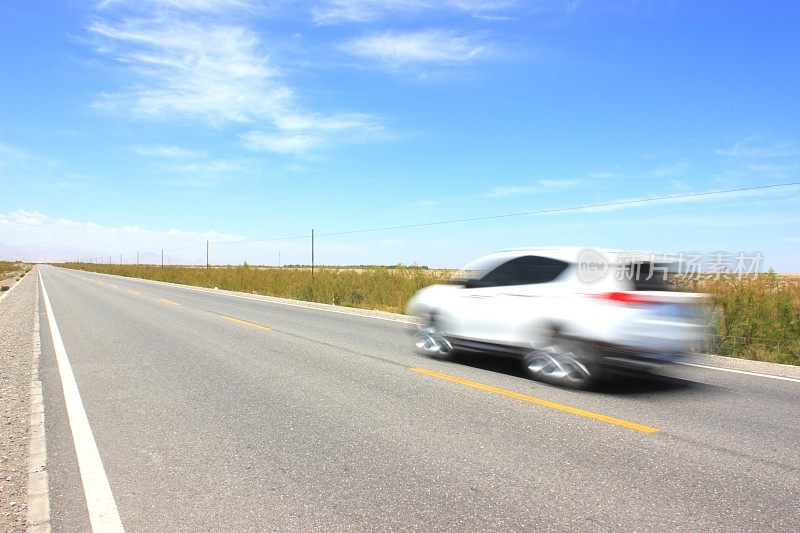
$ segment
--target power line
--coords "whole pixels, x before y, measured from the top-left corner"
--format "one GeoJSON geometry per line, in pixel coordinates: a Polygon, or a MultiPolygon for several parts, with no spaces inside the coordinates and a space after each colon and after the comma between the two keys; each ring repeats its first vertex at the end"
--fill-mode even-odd
{"type": "MultiPolygon", "coordinates": [[[[318,233],[317,237],[337,236],[373,232],[426,227],[478,221],[499,219],[524,216],[558,213],[608,207],[645,204],[659,201],[705,197],[753,191],[791,187],[800,185],[800,181],[786,183],[721,190],[644,198],[557,208],[475,217],[456,219],[392,226],[359,229],[327,233],[318,233]]],[[[309,238],[309,234],[300,236],[272,238],[254,240],[228,241],[215,242],[210,244],[238,244],[303,239],[309,238]]]]}
{"type": "Polygon", "coordinates": [[[643,204],[657,201],[679,199],[702,197],[740,192],[759,190],[800,185],[800,181],[789,183],[715,191],[645,198],[568,207],[547,209],[532,211],[466,218],[396,226],[354,230],[322,234],[318,236],[332,236],[381,231],[422,227],[477,221],[498,219],[514,217],[556,213],[615,206],[643,204]]]}

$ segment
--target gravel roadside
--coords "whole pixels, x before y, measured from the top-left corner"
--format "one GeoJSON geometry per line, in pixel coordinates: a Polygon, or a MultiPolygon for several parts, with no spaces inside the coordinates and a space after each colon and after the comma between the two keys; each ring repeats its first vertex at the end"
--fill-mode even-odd
{"type": "Polygon", "coordinates": [[[34,310],[37,276],[32,272],[21,279],[0,301],[0,410],[2,414],[2,430],[0,434],[0,531],[26,531],[28,467],[30,410],[31,362],[34,347],[34,310]]]}

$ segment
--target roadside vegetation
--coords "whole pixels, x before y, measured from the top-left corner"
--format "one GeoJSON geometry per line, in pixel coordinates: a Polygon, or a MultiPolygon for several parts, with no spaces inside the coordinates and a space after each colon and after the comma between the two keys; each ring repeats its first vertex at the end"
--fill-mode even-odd
{"type": "Polygon", "coordinates": [[[30,264],[12,261],[0,261],[0,291],[3,292],[9,290],[14,283],[22,279],[32,267],[30,264]]]}
{"type": "Polygon", "coordinates": [[[23,270],[23,263],[8,261],[0,261],[0,279],[5,279],[8,274],[13,274],[19,271],[23,270]]]}
{"type": "Polygon", "coordinates": [[[313,278],[310,267],[302,266],[268,267],[244,266],[216,266],[212,268],[185,266],[123,265],[68,263],[60,266],[71,268],[146,279],[280,297],[352,307],[381,310],[402,313],[407,300],[419,289],[447,278],[449,271],[433,270],[413,266],[369,267],[315,267],[313,278]]]}
{"type": "Polygon", "coordinates": [[[707,278],[679,288],[712,294],[716,303],[714,320],[715,338],[706,348],[712,353],[769,362],[800,365],[800,275],[779,275],[771,271],[756,278],[737,279],[733,277],[707,278]]]}
{"type": "MultiPolygon", "coordinates": [[[[311,269],[306,266],[273,267],[231,266],[206,268],[189,266],[115,265],[69,263],[62,265],[69,268],[198,286],[208,287],[346,306],[402,313],[409,298],[422,287],[447,280],[453,271],[402,266],[316,267],[312,283],[311,269]]],[[[713,296],[716,304],[713,320],[716,335],[703,346],[706,351],[720,355],[787,364],[800,365],[800,276],[780,275],[771,272],[754,279],[708,278],[681,285],[679,289],[704,292],[713,296]]]]}

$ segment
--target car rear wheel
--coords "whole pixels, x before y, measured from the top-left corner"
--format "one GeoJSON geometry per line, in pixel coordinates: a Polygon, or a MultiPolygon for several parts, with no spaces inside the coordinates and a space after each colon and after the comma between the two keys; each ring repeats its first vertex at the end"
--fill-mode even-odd
{"type": "Polygon", "coordinates": [[[524,358],[525,369],[531,378],[576,389],[588,389],[597,382],[598,368],[598,356],[596,348],[587,342],[569,339],[554,335],[543,348],[533,350],[526,354],[524,358]]]}

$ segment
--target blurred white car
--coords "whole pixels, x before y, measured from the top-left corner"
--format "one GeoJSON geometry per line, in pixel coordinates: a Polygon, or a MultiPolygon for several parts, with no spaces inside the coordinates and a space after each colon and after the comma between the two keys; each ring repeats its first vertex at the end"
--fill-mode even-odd
{"type": "Polygon", "coordinates": [[[430,286],[421,290],[409,301],[407,312],[421,318],[420,329],[415,338],[416,352],[447,360],[461,351],[472,351],[520,358],[531,377],[575,388],[588,388],[609,368],[651,371],[665,363],[674,362],[693,349],[698,338],[707,333],[702,306],[707,300],[704,294],[671,291],[666,278],[670,262],[666,257],[650,254],[570,247],[557,248],[533,248],[498,252],[477,259],[457,274],[451,284],[430,286]]]}

